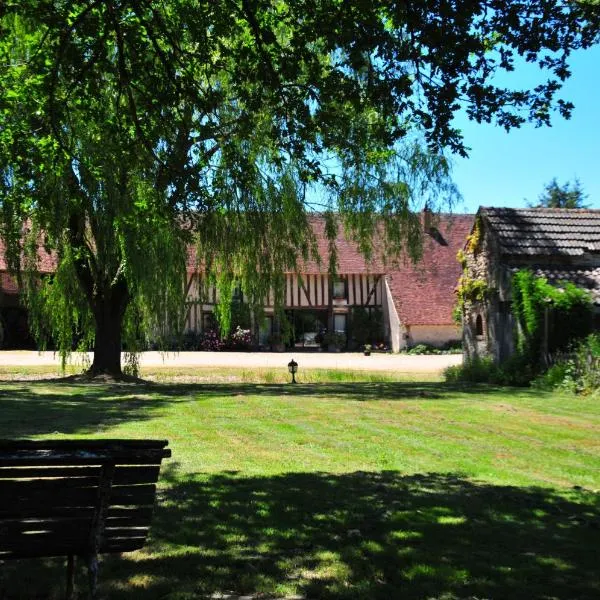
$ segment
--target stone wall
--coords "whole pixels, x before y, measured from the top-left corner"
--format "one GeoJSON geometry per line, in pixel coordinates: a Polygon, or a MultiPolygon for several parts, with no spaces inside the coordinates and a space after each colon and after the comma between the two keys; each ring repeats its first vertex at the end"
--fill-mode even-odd
{"type": "Polygon", "coordinates": [[[496,291],[494,261],[494,249],[481,219],[477,217],[471,234],[467,240],[462,257],[463,274],[459,282],[458,293],[462,300],[463,347],[466,361],[494,355],[494,340],[498,330],[490,321],[496,291]]]}

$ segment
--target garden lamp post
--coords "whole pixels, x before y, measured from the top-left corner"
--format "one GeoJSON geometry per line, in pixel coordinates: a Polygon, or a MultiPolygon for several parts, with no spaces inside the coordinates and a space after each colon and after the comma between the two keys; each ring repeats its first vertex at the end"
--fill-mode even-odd
{"type": "Polygon", "coordinates": [[[295,377],[295,375],[298,369],[298,363],[296,363],[293,358],[288,364],[288,369],[292,376],[292,381],[291,383],[295,384],[297,383],[295,377]]]}

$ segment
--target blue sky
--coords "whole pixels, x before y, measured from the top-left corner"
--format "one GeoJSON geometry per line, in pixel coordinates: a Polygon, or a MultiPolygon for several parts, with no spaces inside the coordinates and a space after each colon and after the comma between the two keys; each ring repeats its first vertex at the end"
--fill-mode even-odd
{"type": "MultiPolygon", "coordinates": [[[[453,158],[453,178],[463,197],[463,203],[455,207],[453,212],[475,212],[479,206],[525,207],[528,202],[535,202],[545,186],[555,177],[560,185],[577,177],[588,196],[586,203],[592,208],[600,209],[600,46],[574,54],[570,61],[572,76],[565,84],[559,96],[574,103],[575,108],[569,121],[556,114],[552,127],[536,128],[532,125],[525,125],[519,129],[508,132],[497,126],[472,122],[462,115],[457,116],[455,123],[463,132],[467,146],[471,148],[468,159],[453,158]]],[[[540,80],[540,71],[525,65],[512,73],[510,83],[521,88],[533,88],[540,80]]]]}

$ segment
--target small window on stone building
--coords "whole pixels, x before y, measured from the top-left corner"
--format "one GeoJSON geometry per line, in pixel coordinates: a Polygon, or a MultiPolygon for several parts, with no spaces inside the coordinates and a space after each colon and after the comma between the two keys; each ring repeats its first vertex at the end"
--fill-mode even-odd
{"type": "Polygon", "coordinates": [[[475,330],[476,336],[481,337],[483,337],[483,321],[481,315],[477,315],[475,323],[475,330]]]}

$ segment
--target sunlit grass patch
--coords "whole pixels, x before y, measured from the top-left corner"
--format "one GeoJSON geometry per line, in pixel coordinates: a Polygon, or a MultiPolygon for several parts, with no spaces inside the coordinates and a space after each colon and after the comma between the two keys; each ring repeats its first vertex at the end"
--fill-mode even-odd
{"type": "MultiPolygon", "coordinates": [[[[291,376],[286,368],[244,368],[240,369],[230,368],[196,367],[143,367],[140,376],[150,381],[162,383],[246,383],[269,384],[286,384],[291,382],[291,376]]],[[[311,369],[300,369],[296,377],[298,384],[325,383],[369,382],[420,381],[441,381],[442,377],[436,373],[422,373],[416,374],[403,372],[331,369],[311,369]]]]}

